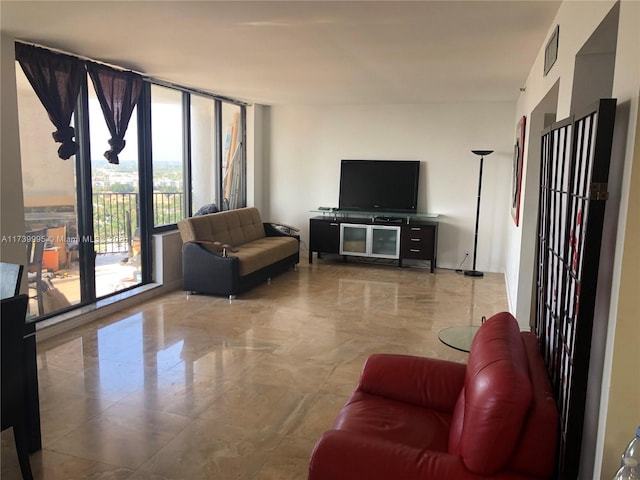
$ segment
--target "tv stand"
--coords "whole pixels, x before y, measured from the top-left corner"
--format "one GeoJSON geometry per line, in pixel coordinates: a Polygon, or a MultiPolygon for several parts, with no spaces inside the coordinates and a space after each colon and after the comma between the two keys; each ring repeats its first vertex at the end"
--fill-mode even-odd
{"type": "Polygon", "coordinates": [[[343,255],[345,259],[351,255],[367,257],[397,259],[400,267],[403,260],[429,260],[431,273],[435,272],[437,256],[437,238],[438,228],[437,215],[429,214],[386,214],[382,216],[377,212],[347,212],[338,210],[330,212],[321,211],[322,215],[310,218],[309,264],[313,264],[313,255],[314,251],[320,259],[323,253],[343,255]],[[345,244],[345,231],[347,231],[347,244],[345,244]]]}

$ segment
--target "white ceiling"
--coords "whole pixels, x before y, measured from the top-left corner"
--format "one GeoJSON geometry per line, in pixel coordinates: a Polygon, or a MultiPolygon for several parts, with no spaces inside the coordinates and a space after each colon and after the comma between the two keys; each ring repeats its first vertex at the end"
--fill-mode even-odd
{"type": "Polygon", "coordinates": [[[540,48],[544,43],[561,1],[522,1],[302,1],[13,1],[1,0],[0,5],[1,31],[15,38],[138,71],[154,78],[246,101],[267,104],[338,104],[515,101],[540,48]]]}

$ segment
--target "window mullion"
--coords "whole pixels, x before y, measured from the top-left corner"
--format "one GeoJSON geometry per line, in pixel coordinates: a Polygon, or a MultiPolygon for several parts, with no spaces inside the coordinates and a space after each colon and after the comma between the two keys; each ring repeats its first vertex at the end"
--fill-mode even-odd
{"type": "Polygon", "coordinates": [[[183,91],[183,163],[183,188],[184,194],[183,215],[187,217],[191,216],[193,212],[191,189],[192,188],[191,175],[192,170],[191,165],[192,160],[191,141],[191,97],[189,93],[183,91]]]}
{"type": "Polygon", "coordinates": [[[75,113],[75,129],[78,148],[76,156],[76,201],[77,205],[78,253],[80,276],[83,280],[80,284],[81,305],[95,301],[96,296],[95,281],[95,258],[96,254],[93,241],[87,241],[94,238],[93,211],[93,197],[89,124],[89,109],[87,76],[84,74],[79,93],[75,113]]]}
{"type": "Polygon", "coordinates": [[[215,119],[214,123],[215,133],[215,158],[213,159],[216,171],[217,171],[217,179],[215,195],[216,195],[216,204],[220,206],[220,210],[224,210],[225,206],[223,202],[222,187],[223,178],[222,171],[222,151],[223,147],[222,128],[222,102],[219,100],[215,100],[215,108],[214,113],[215,119]]]}
{"type": "Polygon", "coordinates": [[[151,95],[150,84],[145,82],[138,101],[138,132],[139,180],[139,205],[141,232],[140,231],[142,246],[141,252],[142,272],[143,276],[142,283],[150,283],[152,278],[151,269],[151,261],[153,221],[153,184],[151,126],[151,95]]]}

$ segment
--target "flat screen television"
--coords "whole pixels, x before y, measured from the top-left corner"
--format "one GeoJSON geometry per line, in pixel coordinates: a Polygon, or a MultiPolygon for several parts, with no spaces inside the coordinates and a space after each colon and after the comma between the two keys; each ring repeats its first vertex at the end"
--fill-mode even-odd
{"type": "Polygon", "coordinates": [[[417,212],[420,161],[390,160],[342,160],[341,165],[339,199],[339,209],[371,212],[408,213],[413,213],[417,212]]]}

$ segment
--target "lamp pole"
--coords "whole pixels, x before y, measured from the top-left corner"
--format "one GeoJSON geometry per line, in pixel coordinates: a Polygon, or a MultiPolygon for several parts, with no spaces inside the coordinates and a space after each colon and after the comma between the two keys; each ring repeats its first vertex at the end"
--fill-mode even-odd
{"type": "Polygon", "coordinates": [[[473,154],[480,156],[480,163],[479,176],[477,200],[474,243],[473,258],[473,265],[472,270],[465,270],[463,275],[475,277],[482,277],[484,272],[476,270],[477,242],[478,238],[479,220],[481,196],[483,165],[484,156],[490,155],[494,151],[490,150],[472,150],[473,154]]]}

